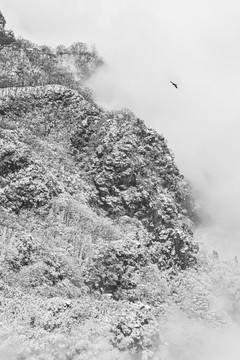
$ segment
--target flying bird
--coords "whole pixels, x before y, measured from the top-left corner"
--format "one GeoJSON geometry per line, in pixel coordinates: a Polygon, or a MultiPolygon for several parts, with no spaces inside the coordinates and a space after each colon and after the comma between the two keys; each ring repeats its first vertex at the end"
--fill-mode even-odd
{"type": "Polygon", "coordinates": [[[175,86],[176,89],[178,89],[178,85],[175,83],[171,81],[169,82],[174,86],[175,86]]]}

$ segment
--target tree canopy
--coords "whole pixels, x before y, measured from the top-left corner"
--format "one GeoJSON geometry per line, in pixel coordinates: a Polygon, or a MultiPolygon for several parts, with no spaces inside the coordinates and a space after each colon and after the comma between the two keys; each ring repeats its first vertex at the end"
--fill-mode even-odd
{"type": "Polygon", "coordinates": [[[14,34],[11,30],[7,30],[5,29],[6,21],[1,11],[0,12],[0,50],[4,48],[6,46],[8,46],[15,42],[15,39],[14,34]]]}

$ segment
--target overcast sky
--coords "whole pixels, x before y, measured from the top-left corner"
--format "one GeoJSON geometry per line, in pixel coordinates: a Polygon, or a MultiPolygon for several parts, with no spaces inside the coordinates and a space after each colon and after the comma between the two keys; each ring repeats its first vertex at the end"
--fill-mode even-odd
{"type": "Polygon", "coordinates": [[[95,44],[100,54],[108,65],[94,77],[90,83],[96,92],[99,103],[109,108],[128,107],[159,132],[164,134],[176,156],[176,161],[182,172],[199,186],[208,200],[208,208],[221,226],[234,232],[235,244],[240,245],[240,104],[239,100],[240,66],[240,2],[232,0],[40,0],[0,0],[0,7],[7,21],[8,27],[13,29],[16,35],[21,35],[36,43],[49,45],[68,44],[79,41],[95,44]],[[170,83],[170,79],[180,85],[177,91],[170,83]]]}

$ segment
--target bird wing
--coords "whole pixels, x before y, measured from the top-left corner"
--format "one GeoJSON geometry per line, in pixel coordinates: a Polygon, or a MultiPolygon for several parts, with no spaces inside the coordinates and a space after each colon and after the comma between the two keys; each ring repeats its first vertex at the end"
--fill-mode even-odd
{"type": "Polygon", "coordinates": [[[178,89],[178,85],[175,83],[171,81],[169,82],[174,86],[176,86],[174,87],[178,89]]]}

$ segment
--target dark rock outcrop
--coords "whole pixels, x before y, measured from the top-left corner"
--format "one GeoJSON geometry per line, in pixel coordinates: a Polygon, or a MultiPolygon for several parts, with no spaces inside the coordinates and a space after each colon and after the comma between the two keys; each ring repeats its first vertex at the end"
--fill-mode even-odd
{"type": "Polygon", "coordinates": [[[164,137],[145,125],[141,120],[128,111],[107,113],[97,117],[89,117],[80,123],[78,128],[71,140],[73,148],[77,150],[76,157],[83,170],[87,173],[97,190],[97,195],[94,200],[94,205],[103,209],[110,218],[117,219],[122,216],[127,216],[139,219],[151,235],[151,243],[155,243],[153,256],[154,262],[164,267],[172,266],[174,262],[184,268],[194,259],[194,254],[197,249],[191,242],[191,224],[195,215],[194,202],[191,195],[189,186],[175,164],[173,156],[166,143],[164,137]]]}
{"type": "MultiPolygon", "coordinates": [[[[130,111],[108,112],[89,102],[78,92],[62,86],[49,86],[36,88],[22,88],[13,93],[11,88],[0,104],[0,110],[4,112],[4,118],[11,120],[36,137],[43,139],[54,134],[55,141],[62,141],[69,149],[69,155],[73,160],[73,168],[78,170],[91,187],[90,204],[96,211],[98,209],[117,223],[125,216],[139,221],[148,233],[148,239],[144,245],[152,262],[157,263],[160,268],[172,268],[176,266],[183,269],[194,263],[197,246],[192,243],[192,228],[196,212],[190,188],[174,162],[174,158],[163,136],[145,125],[143,121],[135,117],[130,111]]],[[[2,206],[7,205],[16,212],[26,208],[45,205],[61,192],[60,188],[50,169],[46,171],[46,167],[32,159],[26,145],[15,143],[9,151],[3,143],[1,158],[1,170],[2,192],[0,200],[2,206]]],[[[11,133],[21,137],[18,131],[11,130],[11,133]]],[[[60,174],[59,183],[64,182],[60,174]]]]}
{"type": "Polygon", "coordinates": [[[28,209],[37,209],[42,207],[48,205],[52,198],[57,196],[61,191],[60,187],[57,180],[48,169],[45,168],[39,159],[36,158],[27,145],[22,141],[20,132],[15,130],[1,131],[0,146],[0,183],[1,187],[0,192],[0,206],[7,208],[18,214],[21,210],[28,209]]]}

